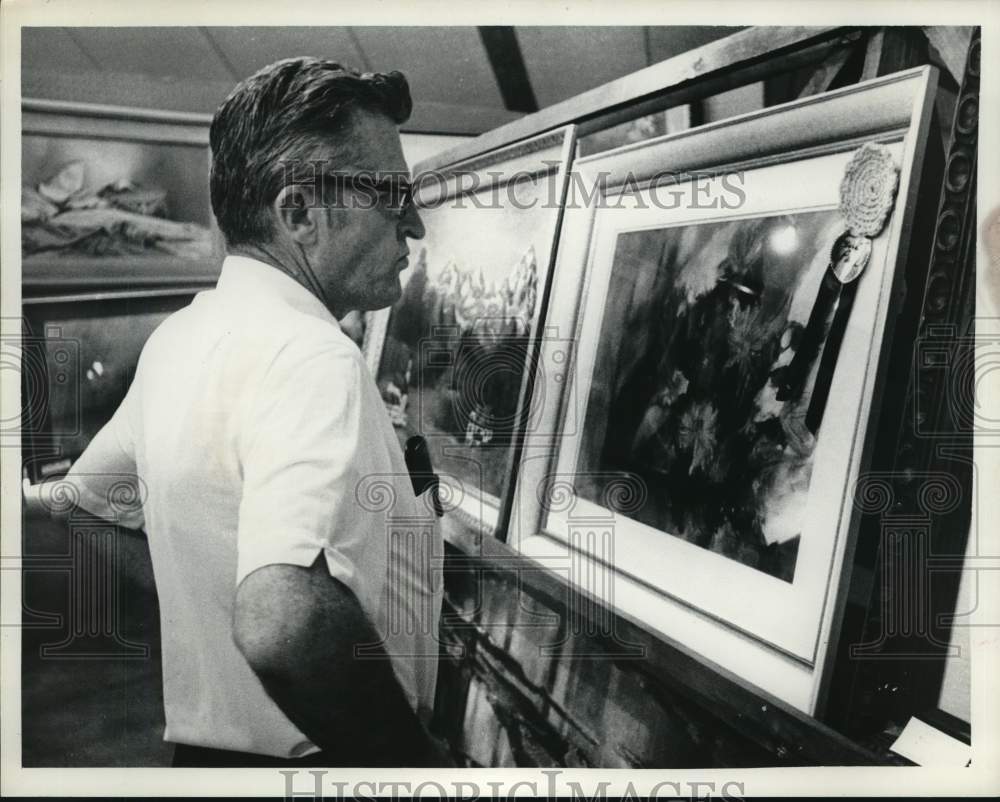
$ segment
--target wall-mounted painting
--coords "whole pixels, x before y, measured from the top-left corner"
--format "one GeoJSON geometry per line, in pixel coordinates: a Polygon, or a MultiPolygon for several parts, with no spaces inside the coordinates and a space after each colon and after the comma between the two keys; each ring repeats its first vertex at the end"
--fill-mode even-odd
{"type": "Polygon", "coordinates": [[[539,364],[554,362],[546,350],[572,351],[565,374],[538,381],[535,398],[540,420],[527,441],[511,538],[526,555],[590,560],[603,580],[587,588],[615,606],[807,711],[815,708],[854,529],[853,488],[869,454],[886,355],[884,332],[900,287],[934,80],[933,69],[922,68],[577,160],[569,187],[592,190],[567,203],[547,325],[571,335],[545,345],[539,364]]]}
{"type": "Polygon", "coordinates": [[[813,299],[829,260],[829,246],[843,227],[836,210],[822,210],[622,232],[617,238],[584,424],[576,487],[580,497],[600,504],[616,475],[625,472],[641,480],[649,492],[646,503],[633,514],[637,521],[785,581],[793,580],[815,448],[815,435],[805,423],[816,375],[793,397],[779,400],[775,379],[790,363],[804,337],[813,299]]]}
{"type": "Polygon", "coordinates": [[[388,413],[402,441],[417,433],[427,438],[434,470],[441,476],[449,526],[459,523],[474,534],[493,533],[500,522],[521,434],[528,423],[525,403],[543,316],[574,133],[571,126],[460,162],[415,170],[416,197],[427,234],[410,245],[415,257],[403,277],[403,295],[393,308],[368,315],[363,352],[373,372],[388,413]]]}

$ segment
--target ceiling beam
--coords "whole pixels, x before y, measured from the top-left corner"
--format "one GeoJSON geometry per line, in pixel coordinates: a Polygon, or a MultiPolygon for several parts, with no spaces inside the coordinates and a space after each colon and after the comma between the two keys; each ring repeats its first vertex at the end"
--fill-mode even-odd
{"type": "Polygon", "coordinates": [[[478,31],[486,51],[506,108],[511,111],[529,113],[537,111],[538,105],[529,78],[521,49],[514,28],[510,26],[479,26],[478,31]]]}

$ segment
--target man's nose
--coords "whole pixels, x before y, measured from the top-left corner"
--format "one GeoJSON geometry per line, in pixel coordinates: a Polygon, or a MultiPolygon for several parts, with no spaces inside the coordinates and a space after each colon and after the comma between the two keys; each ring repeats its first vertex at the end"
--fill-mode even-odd
{"type": "Polygon", "coordinates": [[[401,220],[400,227],[400,232],[403,237],[419,240],[425,236],[426,230],[418,209],[416,203],[410,203],[406,211],[401,220]]]}

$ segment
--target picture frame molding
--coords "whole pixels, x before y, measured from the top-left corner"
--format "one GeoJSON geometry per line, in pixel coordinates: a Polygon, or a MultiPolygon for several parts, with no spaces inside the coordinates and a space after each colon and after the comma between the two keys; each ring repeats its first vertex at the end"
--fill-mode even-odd
{"type": "MultiPolygon", "coordinates": [[[[937,71],[932,67],[921,67],[687,131],[667,135],[577,160],[573,168],[586,181],[602,171],[623,180],[607,182],[609,187],[621,186],[627,176],[651,179],[666,147],[680,146],[679,157],[671,150],[670,166],[678,171],[696,167],[715,175],[726,169],[749,169],[852,150],[865,141],[902,142],[903,173],[890,230],[884,297],[880,300],[872,334],[877,344],[865,383],[872,390],[863,400],[858,421],[871,421],[872,400],[883,377],[891,339],[888,308],[899,297],[901,276],[920,171],[920,159],[928,130],[937,71]],[[815,122],[835,115],[840,124],[825,127],[815,122]],[[777,143],[759,144],[764,136],[782,135],[777,143]],[[782,116],[792,112],[796,124],[783,126],[782,116]],[[699,140],[710,156],[698,162],[699,140]]],[[[613,607],[637,616],[665,635],[687,642],[721,665],[740,670],[748,657],[756,662],[747,679],[810,713],[816,709],[819,680],[825,670],[844,595],[843,566],[850,565],[857,514],[848,501],[844,508],[846,520],[836,544],[812,659],[807,659],[751,637],[703,611],[664,597],[664,592],[640,577],[614,572],[616,587],[628,586],[633,608],[620,607],[621,595],[604,599],[613,607]],[[680,615],[686,618],[683,626],[662,623],[680,615]],[[649,612],[661,608],[661,616],[649,612]]],[[[582,423],[586,395],[573,380],[559,388],[548,386],[542,425],[528,439],[517,494],[518,527],[512,526],[512,547],[532,557],[583,559],[599,571],[600,558],[569,549],[548,529],[538,487],[566,467],[557,458],[571,415],[577,427],[582,423]]],[[[566,285],[554,292],[549,321],[573,321],[573,351],[570,362],[578,365],[583,300],[596,290],[589,284],[597,225],[595,213],[568,215],[560,239],[560,256],[553,281],[566,285]]],[[[855,472],[860,472],[870,457],[872,435],[870,431],[856,443],[855,472]]]]}

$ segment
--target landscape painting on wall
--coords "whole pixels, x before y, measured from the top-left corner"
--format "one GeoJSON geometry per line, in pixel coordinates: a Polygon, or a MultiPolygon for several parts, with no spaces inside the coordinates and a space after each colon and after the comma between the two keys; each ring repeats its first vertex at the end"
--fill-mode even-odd
{"type": "MultiPolygon", "coordinates": [[[[523,400],[551,258],[559,208],[547,202],[565,176],[560,161],[567,132],[542,137],[535,153],[528,144],[527,155],[535,170],[505,168],[504,157],[475,167],[478,175],[502,176],[499,182],[479,184],[477,191],[455,194],[420,211],[426,230],[425,238],[410,245],[415,257],[403,277],[403,294],[383,323],[384,335],[373,360],[378,388],[402,443],[416,433],[427,438],[434,470],[497,510],[511,469],[512,449],[524,424],[523,400]],[[506,174],[517,176],[505,185],[506,174]]],[[[523,164],[526,153],[523,148],[516,154],[523,164]]]]}

